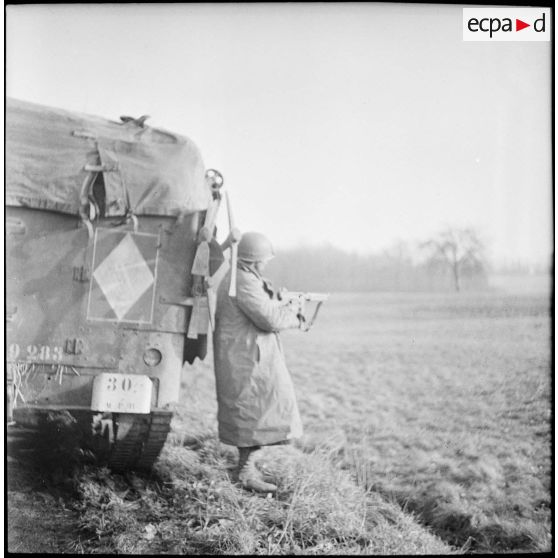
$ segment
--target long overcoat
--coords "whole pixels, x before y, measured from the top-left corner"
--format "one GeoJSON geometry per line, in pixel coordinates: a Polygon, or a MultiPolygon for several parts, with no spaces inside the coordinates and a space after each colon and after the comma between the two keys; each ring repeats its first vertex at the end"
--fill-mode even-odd
{"type": "Polygon", "coordinates": [[[298,327],[299,322],[294,312],[274,298],[266,282],[257,272],[239,267],[237,272],[236,298],[229,297],[230,272],[221,282],[218,290],[214,338],[214,361],[218,407],[219,438],[223,443],[241,447],[271,444],[302,436],[302,427],[292,381],[286,365],[278,332],[283,329],[298,327]]]}

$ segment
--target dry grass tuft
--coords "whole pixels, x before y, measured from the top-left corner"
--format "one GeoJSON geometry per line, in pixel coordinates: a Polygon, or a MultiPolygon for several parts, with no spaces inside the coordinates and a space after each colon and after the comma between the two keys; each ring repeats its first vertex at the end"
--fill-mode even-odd
{"type": "Polygon", "coordinates": [[[105,469],[85,470],[80,481],[82,543],[87,551],[120,553],[233,554],[348,554],[391,553],[398,554],[432,553],[449,553],[451,549],[402,512],[396,505],[385,502],[377,495],[367,493],[354,483],[349,473],[338,468],[320,452],[304,453],[296,448],[284,446],[263,448],[256,465],[275,478],[279,489],[274,497],[246,492],[230,480],[230,470],[236,461],[236,451],[220,444],[215,438],[205,437],[203,444],[197,451],[178,445],[167,444],[152,476],[112,475],[105,469]]]}

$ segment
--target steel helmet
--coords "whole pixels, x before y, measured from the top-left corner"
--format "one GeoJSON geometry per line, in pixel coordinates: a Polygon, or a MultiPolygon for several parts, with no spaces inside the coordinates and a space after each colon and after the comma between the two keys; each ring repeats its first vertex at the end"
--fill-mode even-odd
{"type": "Polygon", "coordinates": [[[263,234],[255,232],[245,232],[242,236],[238,246],[238,258],[245,261],[252,262],[264,261],[273,258],[275,254],[271,242],[263,234]]]}

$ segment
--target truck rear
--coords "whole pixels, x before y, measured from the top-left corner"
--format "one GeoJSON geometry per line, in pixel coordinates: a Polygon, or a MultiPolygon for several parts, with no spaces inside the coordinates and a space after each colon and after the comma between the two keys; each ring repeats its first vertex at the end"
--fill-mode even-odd
{"type": "Polygon", "coordinates": [[[178,398],[183,362],[205,357],[205,333],[186,339],[191,311],[192,264],[197,249],[197,236],[212,195],[205,179],[205,169],[198,148],[186,137],[146,126],[145,119],[122,118],[121,123],[10,99],[6,102],[6,296],[8,385],[16,424],[33,428],[48,411],[68,411],[85,429],[105,442],[111,465],[116,468],[150,468],[158,456],[170,428],[173,404],[178,398]]]}

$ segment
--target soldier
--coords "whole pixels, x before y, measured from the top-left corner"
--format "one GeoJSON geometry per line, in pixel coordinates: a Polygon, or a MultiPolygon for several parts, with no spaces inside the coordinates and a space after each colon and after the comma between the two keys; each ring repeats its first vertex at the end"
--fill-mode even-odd
{"type": "Polygon", "coordinates": [[[266,482],[254,463],[255,452],[262,446],[286,443],[302,435],[302,426],[295,396],[293,384],[286,366],[278,333],[282,329],[300,328],[304,318],[274,298],[274,293],[270,285],[261,274],[267,263],[274,255],[270,241],[261,233],[250,232],[243,234],[238,246],[236,297],[232,298],[228,294],[230,273],[221,283],[218,291],[214,338],[214,354],[218,411],[219,435],[221,442],[239,447],[238,478],[244,488],[262,492],[273,492],[278,488],[273,484],[266,482]]]}

